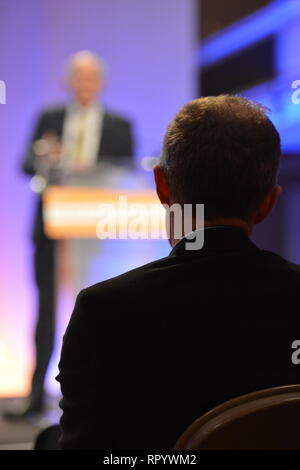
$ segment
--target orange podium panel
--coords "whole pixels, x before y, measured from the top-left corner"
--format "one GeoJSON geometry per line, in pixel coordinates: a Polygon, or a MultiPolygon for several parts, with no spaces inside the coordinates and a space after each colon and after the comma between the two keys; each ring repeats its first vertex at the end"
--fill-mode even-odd
{"type": "Polygon", "coordinates": [[[95,187],[49,186],[43,191],[43,212],[45,232],[49,238],[58,239],[87,238],[111,239],[142,238],[160,239],[165,238],[165,212],[153,190],[103,189],[95,187]]]}

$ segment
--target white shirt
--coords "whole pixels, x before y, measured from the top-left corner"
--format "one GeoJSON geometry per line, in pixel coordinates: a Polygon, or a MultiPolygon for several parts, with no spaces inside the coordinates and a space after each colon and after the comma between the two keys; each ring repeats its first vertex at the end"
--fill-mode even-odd
{"type": "Polygon", "coordinates": [[[76,103],[74,103],[68,107],[63,127],[62,141],[63,149],[63,166],[70,167],[72,168],[72,164],[78,159],[78,140],[80,134],[80,163],[92,167],[96,162],[102,134],[103,118],[103,109],[97,104],[92,104],[86,107],[84,107],[76,103]]]}

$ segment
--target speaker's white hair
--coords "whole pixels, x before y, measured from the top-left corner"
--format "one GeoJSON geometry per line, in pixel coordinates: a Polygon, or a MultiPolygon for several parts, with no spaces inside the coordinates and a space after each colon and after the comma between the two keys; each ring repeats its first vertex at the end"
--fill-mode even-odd
{"type": "Polygon", "coordinates": [[[75,67],[78,63],[87,61],[93,63],[97,67],[99,75],[104,80],[107,76],[107,67],[106,63],[102,59],[92,52],[88,50],[83,50],[77,52],[70,57],[67,62],[65,67],[65,71],[64,75],[66,79],[70,78],[75,67]]]}

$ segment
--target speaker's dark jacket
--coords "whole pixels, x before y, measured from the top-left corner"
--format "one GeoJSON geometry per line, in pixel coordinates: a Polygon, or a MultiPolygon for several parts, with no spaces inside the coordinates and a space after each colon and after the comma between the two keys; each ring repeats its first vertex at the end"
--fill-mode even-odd
{"type": "Polygon", "coordinates": [[[238,395],[269,387],[287,384],[299,383],[300,366],[292,363],[292,342],[300,337],[299,293],[300,289],[300,267],[290,263],[273,253],[259,250],[240,229],[221,227],[205,229],[204,247],[198,251],[185,251],[185,240],[178,243],[167,257],[86,289],[79,294],[63,343],[58,380],[61,384],[63,397],[60,405],[63,411],[61,445],[63,449],[170,449],[183,431],[192,421],[213,407],[238,395]]]}
{"type": "MultiPolygon", "coordinates": [[[[128,120],[106,110],[104,110],[103,120],[100,143],[98,151],[98,161],[100,161],[102,156],[113,158],[116,157],[131,157],[133,154],[133,139],[131,125],[128,120]]],[[[60,139],[62,136],[64,120],[66,116],[67,107],[56,107],[48,109],[41,113],[38,119],[34,130],[29,148],[23,162],[23,171],[28,174],[35,175],[36,167],[36,158],[39,158],[34,154],[33,147],[33,143],[40,138],[46,133],[50,131],[60,139]]],[[[43,229],[41,200],[39,200],[35,220],[33,232],[33,237],[34,241],[39,242],[44,236],[43,229]]]]}

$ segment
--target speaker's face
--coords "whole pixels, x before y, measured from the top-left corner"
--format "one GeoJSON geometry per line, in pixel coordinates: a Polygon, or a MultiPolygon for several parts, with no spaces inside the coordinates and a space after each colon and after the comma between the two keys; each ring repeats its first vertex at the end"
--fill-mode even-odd
{"type": "Polygon", "coordinates": [[[103,80],[99,73],[99,69],[95,63],[91,61],[83,61],[77,63],[74,67],[71,75],[69,84],[72,91],[77,101],[79,101],[82,105],[86,105],[94,101],[99,93],[103,88],[103,80]]]}

